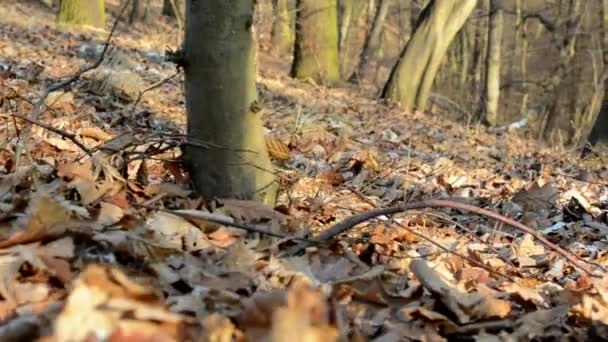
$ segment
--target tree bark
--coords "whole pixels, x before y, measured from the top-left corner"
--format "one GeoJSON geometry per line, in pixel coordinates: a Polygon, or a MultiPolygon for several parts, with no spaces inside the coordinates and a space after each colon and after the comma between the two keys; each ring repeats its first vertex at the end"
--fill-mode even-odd
{"type": "Polygon", "coordinates": [[[391,102],[399,104],[406,110],[424,110],[436,74],[442,60],[450,44],[475,7],[477,0],[432,0],[423,11],[413,36],[403,50],[397,63],[393,69],[382,95],[391,102]]]}
{"type": "Polygon", "coordinates": [[[568,5],[567,18],[562,25],[563,27],[562,32],[555,32],[556,36],[555,41],[560,42],[559,48],[560,58],[557,66],[545,83],[544,88],[547,100],[548,113],[544,121],[544,125],[540,132],[540,136],[545,140],[550,142],[557,143],[562,141],[559,130],[559,118],[561,113],[559,104],[561,88],[568,72],[570,63],[575,55],[575,51],[576,43],[580,27],[582,23],[582,14],[587,3],[579,0],[571,0],[568,5]]]}
{"type": "MultiPolygon", "coordinates": [[[[472,70],[472,78],[473,80],[472,93],[476,95],[481,101],[482,97],[478,95],[482,93],[484,76],[486,71],[483,62],[487,53],[487,37],[486,33],[488,29],[486,28],[489,26],[487,18],[478,18],[476,28],[472,31],[474,44],[472,70]]],[[[488,0],[481,0],[479,6],[482,13],[489,7],[488,0]]],[[[481,110],[484,102],[475,102],[475,108],[481,110]]]]}
{"type": "Polygon", "coordinates": [[[391,4],[391,0],[380,0],[377,4],[378,7],[368,36],[365,43],[360,56],[357,70],[352,76],[350,80],[363,79],[366,74],[366,70],[380,47],[381,37],[384,28],[391,4]]]}
{"type": "Polygon", "coordinates": [[[187,129],[189,142],[184,149],[184,157],[196,189],[206,198],[233,198],[259,200],[269,204],[275,203],[277,185],[265,143],[264,133],[259,110],[256,102],[257,94],[255,85],[256,73],[256,47],[252,28],[255,0],[187,0],[186,33],[184,43],[186,101],[188,117],[187,129]]]}
{"type": "Polygon", "coordinates": [[[177,18],[179,19],[184,17],[185,4],[185,0],[163,0],[162,15],[173,18],[177,18]],[[174,6],[177,8],[178,12],[177,14],[174,7],[174,6]]]}
{"type": "Polygon", "coordinates": [[[368,11],[368,0],[340,0],[341,11],[340,26],[340,42],[339,46],[341,75],[343,79],[348,79],[358,64],[358,58],[365,39],[361,39],[366,30],[367,22],[366,12],[368,11]]]}
{"type": "Polygon", "coordinates": [[[133,0],[131,10],[129,14],[129,23],[132,24],[136,22],[142,21],[146,21],[147,17],[148,7],[149,9],[150,0],[133,0]]]}
{"type": "Polygon", "coordinates": [[[105,11],[104,0],[62,0],[57,18],[57,22],[62,24],[83,25],[88,25],[100,28],[105,28],[105,11]]]}
{"type": "Polygon", "coordinates": [[[601,18],[601,31],[602,37],[601,41],[602,51],[602,56],[604,68],[604,97],[602,101],[602,104],[588,139],[593,145],[608,145],[608,65],[608,0],[600,0],[601,18]]]}
{"type": "Polygon", "coordinates": [[[500,76],[501,50],[503,30],[503,10],[501,0],[491,0],[490,5],[490,12],[488,36],[488,44],[486,60],[486,68],[487,72],[486,81],[486,89],[484,121],[490,126],[496,125],[497,121],[500,92],[500,76]]]}
{"type": "Polygon", "coordinates": [[[293,49],[295,37],[295,0],[274,0],[274,8],[275,16],[272,29],[272,41],[273,51],[278,55],[291,54],[293,49]]]}
{"type": "Polygon", "coordinates": [[[339,22],[340,26],[339,37],[339,50],[343,51],[346,39],[348,35],[352,22],[353,13],[354,9],[354,0],[339,0],[339,22]]]}
{"type": "Polygon", "coordinates": [[[337,0],[297,0],[296,31],[296,40],[291,75],[299,79],[309,80],[329,86],[337,84],[340,80],[340,74],[338,44],[337,0]]]}

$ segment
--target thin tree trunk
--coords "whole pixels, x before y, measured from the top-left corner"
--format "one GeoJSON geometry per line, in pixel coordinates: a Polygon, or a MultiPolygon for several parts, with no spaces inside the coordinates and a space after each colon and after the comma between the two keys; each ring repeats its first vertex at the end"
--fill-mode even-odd
{"type": "Polygon", "coordinates": [[[521,47],[520,51],[521,57],[520,63],[521,73],[521,79],[524,85],[524,93],[522,97],[520,108],[520,113],[527,113],[528,101],[529,94],[525,85],[527,81],[527,65],[528,43],[528,34],[527,23],[521,19],[522,14],[524,6],[521,0],[517,0],[516,5],[516,10],[518,21],[517,32],[516,34],[519,38],[520,43],[521,47]]]}
{"type": "Polygon", "coordinates": [[[465,86],[469,78],[471,53],[470,48],[472,42],[471,41],[469,31],[473,29],[469,24],[461,31],[460,36],[461,41],[460,50],[461,60],[460,73],[459,80],[460,86],[465,86]]]}
{"type": "Polygon", "coordinates": [[[57,22],[63,24],[84,25],[88,25],[100,28],[105,28],[105,9],[104,0],[62,0],[57,18],[57,22]]]}
{"type": "Polygon", "coordinates": [[[475,7],[477,0],[463,0],[459,1],[447,0],[432,0],[422,13],[417,27],[411,39],[403,50],[397,63],[393,69],[382,95],[391,102],[400,104],[405,110],[424,110],[433,82],[443,58],[450,44],[475,7]]]}
{"type": "MultiPolygon", "coordinates": [[[[479,18],[473,38],[475,43],[474,54],[472,69],[473,80],[472,93],[477,95],[482,93],[482,80],[484,79],[485,69],[483,62],[487,53],[487,34],[486,36],[487,28],[487,19],[479,18]]],[[[485,12],[485,8],[489,8],[488,1],[490,0],[481,0],[480,4],[481,12],[485,12]]],[[[475,104],[475,108],[480,109],[483,102],[475,104]]],[[[479,96],[481,99],[483,96],[479,96]]]]}
{"type": "Polygon", "coordinates": [[[352,74],[358,63],[358,59],[365,40],[361,38],[366,30],[367,22],[366,14],[368,10],[368,0],[341,0],[341,13],[342,13],[340,25],[340,47],[339,51],[340,55],[340,66],[342,78],[347,79],[352,74]]]}
{"type": "Polygon", "coordinates": [[[272,49],[274,53],[278,55],[291,54],[293,49],[295,37],[295,0],[274,0],[273,5],[275,16],[272,28],[272,49]]]}
{"type": "Polygon", "coordinates": [[[150,0],[133,0],[131,10],[129,14],[129,24],[132,24],[136,22],[142,21],[146,21],[150,0]]]}
{"type": "Polygon", "coordinates": [[[491,126],[496,125],[497,121],[500,90],[500,76],[501,50],[503,30],[503,10],[500,3],[501,0],[491,0],[490,5],[490,14],[488,36],[488,46],[486,60],[487,77],[486,78],[486,95],[484,119],[485,123],[491,126]]]}
{"type": "Polygon", "coordinates": [[[339,0],[339,21],[340,25],[339,38],[339,50],[343,51],[348,34],[352,24],[353,13],[354,9],[354,0],[339,0]]]}
{"type": "Polygon", "coordinates": [[[604,68],[603,72],[604,82],[604,96],[601,107],[588,139],[593,145],[608,145],[608,0],[600,0],[601,18],[601,23],[602,27],[601,34],[602,56],[604,68]]]}
{"type": "Polygon", "coordinates": [[[560,47],[560,59],[558,65],[552,73],[544,88],[547,95],[549,111],[546,117],[543,129],[540,132],[542,137],[547,141],[557,142],[559,137],[555,136],[558,126],[560,112],[559,98],[560,88],[566,77],[570,63],[575,54],[575,49],[578,32],[582,23],[581,14],[583,11],[583,3],[579,0],[571,0],[568,11],[568,19],[564,24],[563,36],[556,38],[563,43],[560,47]]]}
{"type": "Polygon", "coordinates": [[[297,0],[296,31],[296,40],[291,75],[299,79],[309,80],[329,86],[337,84],[340,80],[340,73],[338,43],[337,0],[297,0]]]}
{"type": "Polygon", "coordinates": [[[391,4],[391,0],[378,0],[376,14],[368,36],[361,53],[357,70],[350,80],[363,79],[366,74],[366,69],[376,53],[377,53],[380,46],[382,33],[391,4]]]}
{"type": "Polygon", "coordinates": [[[272,26],[272,50],[276,55],[293,54],[293,46],[295,39],[295,0],[274,0],[273,5],[275,17],[272,26]]]}
{"type": "Polygon", "coordinates": [[[406,43],[410,36],[412,31],[411,20],[411,10],[408,8],[413,5],[411,1],[397,1],[398,8],[399,14],[399,24],[401,36],[401,43],[404,44],[406,43]]]}
{"type": "Polygon", "coordinates": [[[252,30],[254,0],[188,0],[186,33],[184,43],[186,101],[188,116],[187,128],[189,141],[184,150],[184,157],[196,189],[206,198],[229,198],[254,199],[269,203],[274,203],[277,186],[266,147],[263,128],[259,110],[256,104],[256,46],[252,30]]]}
{"type": "Polygon", "coordinates": [[[163,0],[162,15],[184,21],[183,20],[185,8],[185,0],[163,0]]]}

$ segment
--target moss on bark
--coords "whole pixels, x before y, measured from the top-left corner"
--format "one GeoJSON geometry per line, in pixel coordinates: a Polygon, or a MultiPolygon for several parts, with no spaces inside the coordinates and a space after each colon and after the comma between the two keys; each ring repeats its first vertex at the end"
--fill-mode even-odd
{"type": "Polygon", "coordinates": [[[340,74],[338,44],[337,0],[298,0],[296,8],[298,9],[296,19],[296,39],[293,63],[291,73],[293,77],[304,80],[309,79],[328,86],[334,85],[340,81],[340,74]]]}
{"type": "Polygon", "coordinates": [[[274,0],[274,10],[275,16],[272,29],[272,40],[273,52],[279,55],[292,53],[295,37],[295,0],[274,0]]]}
{"type": "Polygon", "coordinates": [[[399,103],[405,110],[424,110],[434,80],[443,58],[450,44],[476,5],[477,0],[432,0],[422,12],[417,26],[413,35],[402,52],[398,62],[393,70],[383,91],[383,97],[394,103],[399,103]]]}
{"type": "Polygon", "coordinates": [[[105,28],[105,11],[104,0],[61,0],[60,9],[57,18],[57,22],[62,24],[81,25],[88,25],[100,28],[105,28]]]}
{"type": "Polygon", "coordinates": [[[184,150],[187,165],[196,188],[205,198],[232,198],[261,200],[269,205],[275,202],[277,185],[265,143],[264,132],[260,115],[254,107],[257,96],[255,83],[256,71],[256,47],[252,31],[254,0],[188,0],[187,7],[185,44],[185,84],[188,119],[188,137],[190,142],[184,150]]]}

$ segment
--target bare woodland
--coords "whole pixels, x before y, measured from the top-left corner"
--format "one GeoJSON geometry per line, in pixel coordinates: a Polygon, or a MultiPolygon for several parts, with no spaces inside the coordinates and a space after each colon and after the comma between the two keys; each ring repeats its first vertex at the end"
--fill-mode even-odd
{"type": "Polygon", "coordinates": [[[584,341],[608,339],[608,0],[3,0],[0,4],[0,330],[0,341],[433,341],[456,340],[523,341],[557,340],[584,341]]]}

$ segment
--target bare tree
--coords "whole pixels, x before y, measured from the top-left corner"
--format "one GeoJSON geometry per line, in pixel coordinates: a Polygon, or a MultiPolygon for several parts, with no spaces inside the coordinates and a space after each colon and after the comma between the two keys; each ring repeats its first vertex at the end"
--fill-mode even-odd
{"type": "Polygon", "coordinates": [[[340,75],[338,41],[337,0],[297,0],[296,33],[294,56],[291,73],[293,77],[305,80],[307,79],[330,86],[340,82],[340,75]]]}
{"type": "Polygon", "coordinates": [[[295,35],[295,0],[274,0],[273,3],[274,12],[275,16],[272,28],[272,44],[274,52],[279,55],[291,53],[294,45],[295,35]]]}
{"type": "Polygon", "coordinates": [[[475,7],[477,0],[463,0],[459,1],[447,0],[432,0],[422,12],[416,28],[410,40],[403,50],[397,63],[393,69],[383,91],[383,97],[394,103],[398,103],[407,110],[424,110],[435,76],[442,60],[450,44],[475,7]]]}
{"type": "Polygon", "coordinates": [[[490,14],[488,36],[488,46],[486,60],[486,68],[487,70],[485,96],[485,111],[483,119],[488,125],[493,126],[496,124],[497,120],[500,91],[500,80],[501,52],[503,29],[503,15],[502,0],[490,0],[490,14]]]}
{"type": "Polygon", "coordinates": [[[60,6],[57,18],[57,22],[62,24],[85,25],[95,26],[96,27],[101,28],[105,27],[105,9],[104,0],[62,0],[60,6]]]}
{"type": "Polygon", "coordinates": [[[368,67],[374,56],[379,50],[382,32],[384,28],[387,16],[389,12],[392,2],[392,0],[378,0],[377,4],[377,8],[375,11],[375,16],[372,25],[359,59],[357,70],[353,75],[352,80],[359,78],[360,80],[365,75],[365,71],[368,67]]]}
{"type": "Polygon", "coordinates": [[[184,47],[185,83],[189,141],[184,150],[185,159],[197,190],[207,198],[226,198],[256,199],[268,203],[274,203],[277,186],[266,147],[261,117],[256,101],[257,95],[255,83],[256,69],[256,46],[252,31],[254,0],[208,0],[204,1],[188,0],[184,47]]]}

